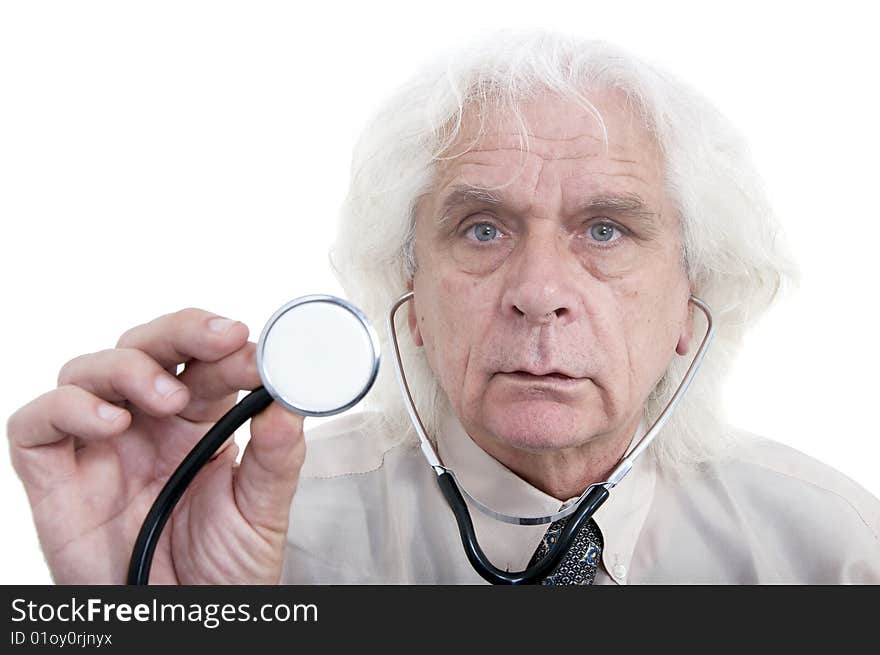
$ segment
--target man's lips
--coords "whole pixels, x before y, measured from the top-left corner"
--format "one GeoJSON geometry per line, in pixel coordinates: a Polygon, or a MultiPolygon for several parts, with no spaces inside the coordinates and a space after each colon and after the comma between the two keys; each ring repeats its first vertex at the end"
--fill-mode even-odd
{"type": "Polygon", "coordinates": [[[532,385],[545,385],[561,387],[573,386],[587,379],[588,378],[574,377],[558,371],[552,371],[542,374],[538,374],[527,371],[519,370],[508,372],[500,372],[495,374],[508,381],[532,385]]]}

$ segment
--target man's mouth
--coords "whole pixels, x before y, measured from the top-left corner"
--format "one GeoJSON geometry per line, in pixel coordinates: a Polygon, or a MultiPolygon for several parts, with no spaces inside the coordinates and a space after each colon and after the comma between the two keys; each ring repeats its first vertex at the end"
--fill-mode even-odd
{"type": "Polygon", "coordinates": [[[534,374],[527,371],[514,371],[512,374],[528,378],[553,379],[566,380],[575,379],[565,374],[557,372],[553,372],[544,374],[534,374]]]}
{"type": "Polygon", "coordinates": [[[537,374],[532,372],[519,370],[508,372],[499,372],[497,375],[508,381],[532,385],[544,385],[560,387],[571,386],[575,385],[585,380],[587,378],[574,377],[558,371],[550,371],[545,373],[537,374]]]}

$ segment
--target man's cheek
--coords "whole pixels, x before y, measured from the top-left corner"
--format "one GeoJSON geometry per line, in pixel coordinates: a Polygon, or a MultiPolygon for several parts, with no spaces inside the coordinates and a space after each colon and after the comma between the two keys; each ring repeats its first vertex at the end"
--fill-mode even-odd
{"type": "Polygon", "coordinates": [[[672,335],[667,333],[667,326],[661,321],[655,321],[652,331],[641,333],[638,338],[632,338],[637,345],[633,352],[633,372],[634,392],[641,396],[650,393],[664,374],[674,354],[677,341],[672,335]]]}
{"type": "Polygon", "coordinates": [[[448,277],[437,280],[437,292],[433,295],[434,305],[430,310],[433,316],[432,322],[437,328],[437,335],[442,341],[445,333],[459,339],[465,338],[468,331],[481,321],[487,310],[479,294],[475,294],[473,285],[464,280],[448,277]]]}
{"type": "Polygon", "coordinates": [[[456,332],[441,318],[442,314],[432,314],[428,316],[420,316],[419,328],[423,339],[425,354],[432,369],[439,379],[442,385],[446,387],[449,381],[450,362],[454,356],[454,351],[457,345],[454,336],[456,332]]]}

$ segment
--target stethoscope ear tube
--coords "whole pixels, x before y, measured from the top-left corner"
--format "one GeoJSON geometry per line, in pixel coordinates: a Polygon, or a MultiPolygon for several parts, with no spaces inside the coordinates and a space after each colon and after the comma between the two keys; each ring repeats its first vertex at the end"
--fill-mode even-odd
{"type": "Polygon", "coordinates": [[[568,520],[555,543],[544,558],[531,567],[519,572],[504,571],[494,566],[479,546],[472,520],[465,501],[452,475],[448,471],[438,475],[438,483],[447,502],[455,517],[465,552],[472,567],[489,583],[499,585],[521,585],[536,584],[549,575],[557,566],[569,549],[576,535],[609,496],[609,490],[605,486],[597,485],[592,488],[568,520]]]}

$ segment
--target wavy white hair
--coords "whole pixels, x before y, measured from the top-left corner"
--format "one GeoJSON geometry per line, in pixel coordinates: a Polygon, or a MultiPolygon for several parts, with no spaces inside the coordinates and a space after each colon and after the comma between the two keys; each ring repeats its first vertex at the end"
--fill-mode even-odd
{"type": "MultiPolygon", "coordinates": [[[[718,331],[710,352],[684,400],[652,446],[660,465],[673,472],[722,455],[730,439],[721,401],[722,384],[747,329],[771,303],[783,283],[795,280],[796,273],[780,242],[779,231],[745,143],[733,126],[704,98],[672,76],[607,43],[540,31],[497,33],[425,67],[391,97],[365,129],[354,151],[349,191],[342,209],[337,240],[331,252],[331,261],[347,295],[379,326],[386,362],[365,407],[382,413],[385,429],[405,440],[415,438],[394,379],[384,327],[389,306],[404,292],[418,265],[414,258],[414,214],[419,197],[431,189],[435,167],[458,136],[463,113],[502,109],[518,117],[519,102],[548,92],[577,100],[603,124],[601,116],[588,99],[590,91],[601,89],[622,91],[659,145],[664,158],[666,189],[680,215],[684,260],[693,292],[712,307],[718,331]]],[[[435,434],[441,414],[452,409],[422,350],[410,339],[404,306],[398,314],[401,352],[415,401],[429,434],[435,434]]],[[[643,409],[649,425],[662,410],[689,365],[690,357],[675,357],[643,409]]],[[[692,354],[703,335],[705,325],[697,311],[692,354]]]]}

